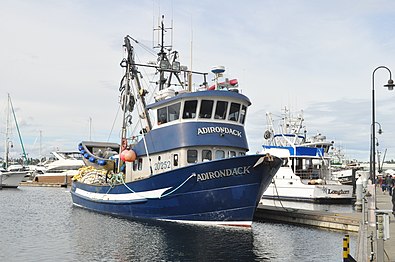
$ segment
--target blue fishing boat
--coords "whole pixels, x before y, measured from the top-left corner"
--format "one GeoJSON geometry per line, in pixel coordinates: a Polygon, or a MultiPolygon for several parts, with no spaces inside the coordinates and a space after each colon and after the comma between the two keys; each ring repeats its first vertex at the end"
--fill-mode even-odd
{"type": "Polygon", "coordinates": [[[120,65],[126,69],[120,87],[123,116],[120,144],[84,141],[79,144],[79,150],[84,156],[86,165],[74,179],[71,189],[73,205],[99,212],[133,219],[150,219],[200,224],[242,226],[251,227],[253,216],[262,194],[271,182],[273,177],[281,165],[281,160],[268,154],[259,154],[247,155],[248,145],[244,128],[247,110],[251,103],[249,99],[239,92],[237,79],[220,81],[225,68],[219,65],[211,70],[214,75],[214,84],[210,87],[206,80],[208,73],[193,72],[178,62],[178,53],[163,45],[165,28],[162,21],[160,27],[161,37],[157,63],[145,65],[136,63],[133,42],[139,43],[129,36],[124,37],[125,57],[120,65]],[[142,88],[139,67],[147,67],[155,70],[160,79],[155,83],[158,88],[153,104],[146,104],[147,89],[142,88]],[[137,118],[139,129],[136,136],[131,132],[132,120],[135,110],[138,114],[137,118]],[[201,76],[203,83],[193,90],[192,75],[201,76]]]}

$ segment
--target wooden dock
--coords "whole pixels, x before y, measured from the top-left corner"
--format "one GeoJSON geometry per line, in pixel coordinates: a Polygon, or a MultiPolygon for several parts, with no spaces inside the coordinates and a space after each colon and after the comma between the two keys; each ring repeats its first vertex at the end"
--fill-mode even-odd
{"type": "Polygon", "coordinates": [[[69,184],[67,185],[63,183],[55,183],[37,182],[32,182],[28,181],[30,182],[22,182],[18,185],[23,186],[40,187],[67,187],[71,185],[69,184]]]}
{"type": "Polygon", "coordinates": [[[293,224],[300,225],[304,225],[317,227],[329,229],[340,230],[347,232],[358,232],[360,224],[361,218],[361,213],[334,213],[323,211],[314,211],[299,209],[288,208],[278,207],[259,205],[257,210],[255,214],[254,220],[261,221],[269,221],[293,224]]]}

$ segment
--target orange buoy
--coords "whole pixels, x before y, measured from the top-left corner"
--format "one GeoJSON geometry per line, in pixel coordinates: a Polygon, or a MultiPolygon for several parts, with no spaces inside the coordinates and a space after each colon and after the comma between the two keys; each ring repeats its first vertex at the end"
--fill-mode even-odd
{"type": "Polygon", "coordinates": [[[126,149],[122,151],[120,156],[121,160],[127,162],[131,162],[135,161],[137,156],[136,157],[136,153],[132,150],[128,150],[126,149]]]}

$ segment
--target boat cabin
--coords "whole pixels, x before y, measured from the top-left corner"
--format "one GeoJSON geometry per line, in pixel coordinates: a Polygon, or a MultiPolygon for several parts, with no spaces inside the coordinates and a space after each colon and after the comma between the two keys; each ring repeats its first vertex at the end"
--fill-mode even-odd
{"type": "Polygon", "coordinates": [[[137,154],[136,161],[127,164],[126,173],[126,179],[134,180],[168,171],[188,165],[219,159],[241,156],[246,154],[248,147],[244,127],[247,109],[251,103],[244,95],[230,91],[209,90],[187,93],[181,93],[165,100],[162,100],[147,106],[150,114],[154,118],[152,130],[145,134],[144,139],[140,139],[132,148],[137,154]]]}
{"type": "MultiPolygon", "coordinates": [[[[329,178],[330,172],[330,158],[325,156],[324,155],[324,148],[306,147],[302,146],[292,147],[264,146],[262,153],[268,153],[277,156],[283,160],[282,167],[280,168],[290,168],[293,174],[304,180],[325,179],[329,178]]],[[[276,176],[281,174],[279,172],[276,176]]]]}

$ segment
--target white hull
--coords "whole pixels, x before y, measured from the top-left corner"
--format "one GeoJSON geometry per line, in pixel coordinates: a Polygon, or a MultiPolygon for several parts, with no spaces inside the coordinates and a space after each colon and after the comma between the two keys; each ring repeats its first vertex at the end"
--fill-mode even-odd
{"type": "Polygon", "coordinates": [[[49,172],[42,174],[36,174],[33,180],[35,182],[47,184],[63,184],[67,183],[69,185],[71,184],[71,180],[74,175],[78,174],[78,170],[66,170],[68,171],[58,172],[49,172]]]}
{"type": "Polygon", "coordinates": [[[352,186],[340,184],[334,181],[326,181],[326,183],[318,184],[309,184],[308,180],[303,181],[297,176],[293,174],[291,168],[281,167],[272,182],[262,196],[263,199],[277,199],[293,201],[299,201],[327,203],[345,203],[350,202],[354,199],[352,195],[353,191],[352,186]]]}
{"type": "Polygon", "coordinates": [[[1,184],[1,187],[6,188],[16,188],[18,187],[20,183],[28,173],[26,172],[22,172],[16,171],[14,172],[1,172],[1,176],[0,180],[1,184]]]}
{"type": "Polygon", "coordinates": [[[273,179],[272,183],[264,193],[262,199],[268,199],[322,203],[351,203],[353,199],[353,187],[350,185],[343,185],[338,181],[332,179],[331,166],[331,158],[328,151],[332,148],[334,142],[326,140],[326,137],[320,134],[307,138],[305,128],[303,122],[304,121],[303,114],[298,114],[296,118],[290,114],[289,110],[285,109],[285,113],[281,118],[279,125],[281,131],[277,134],[275,131],[271,114],[267,114],[268,124],[269,128],[265,132],[264,136],[267,141],[266,145],[263,145],[263,154],[267,153],[279,157],[283,160],[283,164],[273,179]]]}

